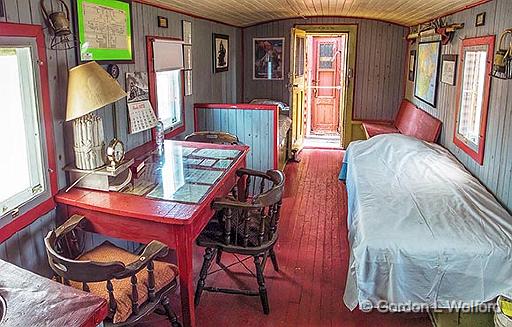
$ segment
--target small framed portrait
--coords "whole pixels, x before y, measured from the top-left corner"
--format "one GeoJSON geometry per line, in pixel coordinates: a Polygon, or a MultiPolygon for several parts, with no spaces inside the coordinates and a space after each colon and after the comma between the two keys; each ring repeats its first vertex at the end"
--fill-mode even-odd
{"type": "Polygon", "coordinates": [[[448,85],[454,86],[456,83],[456,79],[457,61],[458,55],[446,54],[442,56],[442,62],[441,69],[442,69],[441,76],[441,82],[448,85]]]}
{"type": "Polygon", "coordinates": [[[408,77],[409,81],[414,81],[415,77],[416,63],[416,50],[411,50],[409,56],[409,66],[408,70],[409,72],[408,77]]]}
{"type": "Polygon", "coordinates": [[[484,26],[485,25],[486,13],[484,12],[482,13],[477,14],[475,24],[476,27],[484,26]]]}
{"type": "Polygon", "coordinates": [[[158,23],[158,27],[163,28],[168,28],[168,19],[167,17],[159,16],[157,17],[158,23]]]}
{"type": "Polygon", "coordinates": [[[229,67],[229,36],[220,34],[215,34],[214,32],[213,37],[213,42],[212,46],[213,50],[213,63],[214,73],[223,72],[228,71],[229,67]]]}
{"type": "Polygon", "coordinates": [[[185,44],[190,45],[192,44],[192,23],[189,21],[183,20],[182,23],[182,34],[183,40],[185,44]]]}
{"type": "Polygon", "coordinates": [[[253,80],[284,80],[284,48],[285,38],[253,38],[253,80]]]}

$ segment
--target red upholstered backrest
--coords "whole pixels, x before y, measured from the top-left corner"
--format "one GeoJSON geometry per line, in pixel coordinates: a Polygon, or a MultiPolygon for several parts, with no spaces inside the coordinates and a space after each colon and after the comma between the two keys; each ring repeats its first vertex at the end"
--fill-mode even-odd
{"type": "Polygon", "coordinates": [[[400,108],[395,121],[395,125],[401,134],[416,137],[416,138],[430,142],[436,142],[441,130],[441,121],[440,121],[424,111],[418,108],[408,100],[404,99],[401,104],[400,108]]]}

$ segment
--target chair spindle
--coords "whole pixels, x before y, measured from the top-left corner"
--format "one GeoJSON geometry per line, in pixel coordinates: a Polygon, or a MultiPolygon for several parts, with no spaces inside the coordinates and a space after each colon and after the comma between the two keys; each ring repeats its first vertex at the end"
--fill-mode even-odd
{"type": "Polygon", "coordinates": [[[148,276],[148,296],[150,301],[153,302],[155,299],[155,282],[154,269],[154,265],[153,261],[149,261],[147,266],[148,276]]]}
{"type": "Polygon", "coordinates": [[[117,304],[116,300],[114,296],[114,289],[111,280],[108,280],[107,283],[107,288],[109,296],[109,317],[112,319],[114,316],[117,310],[117,304]]]}
{"type": "Polygon", "coordinates": [[[131,277],[131,282],[132,292],[131,296],[132,306],[132,310],[134,314],[138,314],[139,312],[139,307],[138,303],[139,297],[137,287],[137,279],[136,274],[133,274],[131,277]]]}

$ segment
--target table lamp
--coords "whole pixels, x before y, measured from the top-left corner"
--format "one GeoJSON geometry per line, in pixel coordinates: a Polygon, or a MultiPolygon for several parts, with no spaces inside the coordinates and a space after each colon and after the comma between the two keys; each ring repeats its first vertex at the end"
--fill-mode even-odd
{"type": "Polygon", "coordinates": [[[75,164],[77,168],[84,170],[93,170],[105,165],[105,144],[102,119],[93,112],[98,109],[115,102],[127,95],[115,79],[110,76],[100,65],[93,61],[69,69],[66,121],[73,121],[75,164]]]}

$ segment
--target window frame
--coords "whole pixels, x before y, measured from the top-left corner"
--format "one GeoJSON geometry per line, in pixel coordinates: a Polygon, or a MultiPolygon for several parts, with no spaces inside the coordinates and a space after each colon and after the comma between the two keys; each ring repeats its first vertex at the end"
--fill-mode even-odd
{"type": "MultiPolygon", "coordinates": [[[[156,72],[154,68],[154,56],[152,44],[154,40],[163,40],[182,41],[182,39],[170,37],[152,36],[146,36],[147,60],[147,64],[149,88],[149,93],[150,101],[158,118],[158,102],[156,88],[156,72]]],[[[171,138],[180,134],[184,132],[186,128],[185,105],[185,81],[184,70],[182,69],[180,70],[181,88],[181,95],[182,99],[181,104],[182,124],[177,127],[169,129],[165,131],[165,138],[171,138]]],[[[153,143],[156,139],[156,132],[153,128],[152,135],[153,143]]]]}
{"type": "Polygon", "coordinates": [[[58,186],[56,164],[56,155],[52,114],[49,88],[48,65],[46,54],[46,46],[43,31],[41,25],[35,25],[0,22],[0,38],[25,38],[32,39],[35,44],[33,60],[37,60],[38,65],[34,65],[35,88],[39,105],[39,122],[41,130],[41,143],[43,171],[45,175],[45,187],[47,191],[40,194],[26,203],[20,205],[19,212],[13,212],[0,218],[0,242],[4,241],[12,236],[16,233],[29,225],[41,216],[56,208],[54,197],[58,192],[58,186]]]}
{"type": "Polygon", "coordinates": [[[486,36],[482,37],[467,38],[462,41],[460,49],[460,60],[457,85],[457,97],[456,104],[453,143],[459,148],[467,154],[480,165],[483,165],[485,149],[489,103],[490,101],[491,75],[493,60],[495,40],[495,36],[486,36]],[[486,73],[484,83],[484,91],[481,111],[480,122],[479,141],[477,151],[472,147],[464,136],[458,133],[459,127],[459,118],[461,109],[462,91],[464,79],[465,57],[465,49],[476,46],[487,46],[487,54],[486,73]]]}

